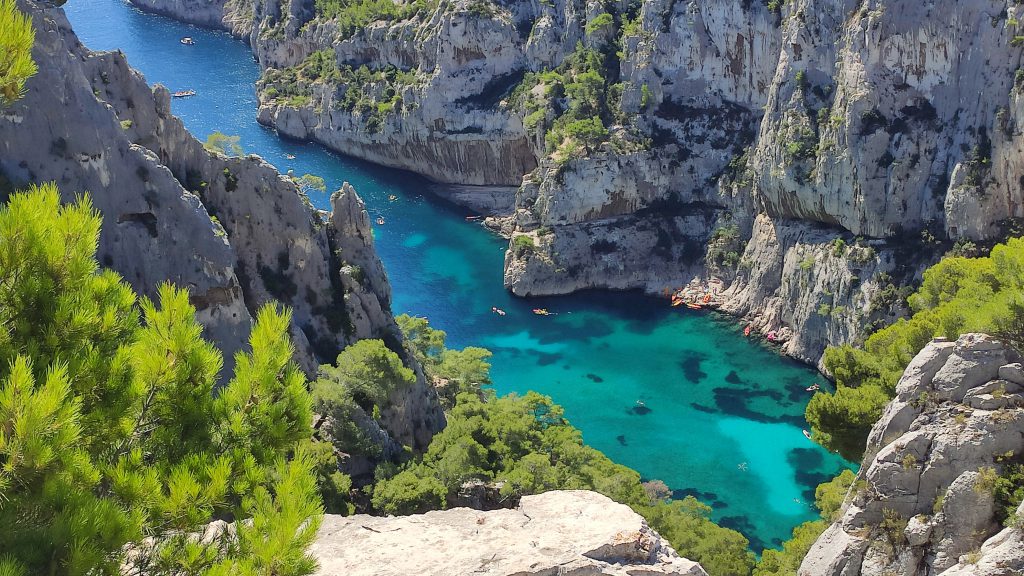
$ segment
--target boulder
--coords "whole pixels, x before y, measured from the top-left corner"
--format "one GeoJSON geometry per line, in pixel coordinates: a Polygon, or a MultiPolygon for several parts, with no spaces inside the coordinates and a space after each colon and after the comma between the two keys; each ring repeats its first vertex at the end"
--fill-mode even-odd
{"type": "Polygon", "coordinates": [[[555,491],[522,498],[518,508],[483,512],[465,507],[404,517],[326,516],[310,551],[321,564],[317,576],[445,576],[477,574],[492,576],[575,574],[599,576],[707,576],[699,564],[679,557],[666,541],[647,525],[643,518],[629,508],[597,493],[585,491],[555,491]]]}

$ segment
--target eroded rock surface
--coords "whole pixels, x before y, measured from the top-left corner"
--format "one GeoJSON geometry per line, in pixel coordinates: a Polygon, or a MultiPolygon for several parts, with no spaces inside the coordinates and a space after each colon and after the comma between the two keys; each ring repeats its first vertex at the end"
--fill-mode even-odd
{"type": "Polygon", "coordinates": [[[133,0],[137,5],[190,21],[221,19],[215,24],[247,39],[264,69],[259,120],[292,137],[316,140],[351,155],[417,172],[441,183],[496,186],[475,194],[461,187],[447,196],[500,219],[490,222],[502,235],[534,235],[536,251],[508,250],[504,284],[517,295],[557,294],[588,288],[642,289],[655,294],[691,282],[710,283],[723,293],[723,310],[746,317],[758,330],[790,334],[783,351],[816,364],[827,345],[861,341],[868,327],[903,313],[897,294],[958,240],[988,241],[1004,237],[1010,221],[1024,217],[1022,105],[1017,75],[1022,49],[1012,40],[1024,6],[1005,0],[939,0],[917,3],[894,0],[799,0],[775,3],[745,0],[615,2],[467,0],[424,3],[354,30],[317,14],[313,0],[133,0]],[[603,54],[610,110],[603,119],[609,140],[566,158],[545,138],[568,102],[559,98],[539,117],[522,106],[523,94],[539,97],[522,79],[564,65],[579,45],[603,54]],[[317,58],[327,58],[345,73],[320,77],[325,68],[308,64],[317,58]],[[611,23],[594,25],[607,12],[611,23]]]}
{"type": "MultiPolygon", "coordinates": [[[[966,334],[955,342],[935,341],[924,348],[908,366],[897,387],[897,395],[870,434],[865,459],[839,519],[819,537],[799,568],[801,576],[853,576],[873,574],[1020,574],[1024,566],[1024,535],[1020,528],[1004,528],[993,495],[992,477],[1024,454],[1024,381],[1018,352],[985,334],[966,334]]],[[[1016,511],[1024,513],[1024,502],[1016,511]]]]}
{"type": "Polygon", "coordinates": [[[381,518],[363,515],[344,517],[329,515],[325,517],[317,539],[309,550],[320,562],[319,576],[405,576],[411,574],[442,576],[477,574],[493,576],[575,574],[599,576],[707,576],[699,564],[680,557],[638,514],[600,494],[586,491],[556,491],[522,498],[518,509],[482,512],[465,507],[410,516],[381,518]]]}

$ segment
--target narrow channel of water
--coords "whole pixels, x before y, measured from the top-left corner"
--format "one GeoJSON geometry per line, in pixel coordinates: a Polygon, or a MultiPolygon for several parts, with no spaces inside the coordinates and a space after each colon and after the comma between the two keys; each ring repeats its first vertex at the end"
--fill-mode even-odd
{"type": "MultiPolygon", "coordinates": [[[[386,224],[375,229],[376,245],[394,287],[394,311],[429,317],[433,326],[447,330],[451,346],[479,345],[494,350],[492,376],[499,393],[537,391],[553,396],[591,445],[646,477],[664,480],[678,495],[691,494],[713,507],[716,521],[744,532],[755,550],[779,545],[796,525],[813,517],[813,488],[848,464],[803,438],[803,411],[810,394],[804,389],[819,379],[815,372],[744,338],[735,319],[668,307],[666,302],[628,293],[592,293],[524,301],[510,296],[502,287],[502,261],[505,242],[463,219],[468,212],[429,195],[423,179],[331,153],[319,146],[285,140],[255,122],[258,68],[245,44],[225,34],[203,30],[140,12],[120,0],[73,0],[64,8],[83,43],[94,50],[120,49],[147,80],[177,90],[196,89],[196,97],[174,100],[173,110],[200,140],[215,131],[239,135],[245,151],[261,155],[281,170],[321,175],[333,191],[349,180],[364,198],[374,219],[382,215],[386,224]],[[544,306],[558,315],[538,318],[530,311],[544,306]],[[180,45],[179,38],[188,35],[196,39],[196,46],[180,45]],[[491,313],[492,305],[508,311],[504,317],[491,313]]],[[[327,194],[312,198],[317,207],[327,208],[327,194]]]]}

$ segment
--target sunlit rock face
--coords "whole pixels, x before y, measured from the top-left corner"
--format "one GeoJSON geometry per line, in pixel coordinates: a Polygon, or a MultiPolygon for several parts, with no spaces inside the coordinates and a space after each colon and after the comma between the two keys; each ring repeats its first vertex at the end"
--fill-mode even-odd
{"type": "Polygon", "coordinates": [[[646,524],[643,518],[628,507],[597,493],[585,491],[554,491],[522,498],[517,508],[483,512],[465,507],[416,515],[386,518],[361,515],[346,517],[327,515],[309,552],[319,560],[319,576],[379,576],[479,574],[494,576],[519,576],[561,574],[584,574],[596,576],[662,575],[669,576],[707,576],[701,565],[678,556],[666,541],[646,524]]]}
{"type": "MultiPolygon", "coordinates": [[[[798,571],[803,576],[882,574],[1018,574],[1024,567],[1024,533],[1016,523],[1005,529],[993,496],[993,477],[1024,450],[1024,373],[1019,352],[983,334],[966,334],[954,342],[938,340],[925,347],[912,361],[897,385],[897,394],[871,432],[864,461],[839,518],[817,539],[798,571]]],[[[1024,514],[1024,502],[1015,512],[1024,514]]]]}
{"type": "Polygon", "coordinates": [[[780,3],[775,12],[761,1],[737,0],[617,2],[610,6],[579,0],[446,2],[350,32],[316,14],[312,0],[212,0],[134,0],[137,5],[188,20],[202,19],[247,39],[265,71],[258,119],[290,136],[318,141],[347,154],[419,173],[441,183],[491,186],[485,194],[453,193],[451,197],[497,217],[488,223],[503,235],[532,235],[536,250],[510,250],[506,257],[506,287],[520,295],[564,293],[586,288],[643,289],[655,295],[690,282],[709,283],[722,293],[719,308],[746,318],[758,331],[781,333],[785,353],[817,364],[826,345],[860,341],[868,328],[902,313],[892,291],[918,281],[920,272],[958,241],[1003,239],[1013,220],[1023,217],[1024,140],[1016,124],[1024,109],[1016,82],[1021,48],[1012,44],[1022,6],[995,0],[937,0],[930,2],[807,0],[780,3]],[[571,158],[561,158],[517,101],[515,89],[525,74],[558,68],[581,45],[606,55],[605,82],[615,86],[608,141],[571,158]],[[299,81],[301,97],[283,98],[278,73],[302,63],[319,51],[339,64],[392,75],[360,82],[371,106],[344,102],[352,78],[299,81]],[[606,10],[613,14],[610,27],[587,27],[606,10]]]}

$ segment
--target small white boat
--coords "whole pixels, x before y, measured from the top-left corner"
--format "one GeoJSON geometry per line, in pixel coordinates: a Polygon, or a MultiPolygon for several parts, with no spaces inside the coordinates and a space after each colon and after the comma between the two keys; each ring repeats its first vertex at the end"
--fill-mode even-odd
{"type": "Polygon", "coordinates": [[[194,45],[195,43],[194,39],[191,37],[186,37],[188,36],[181,38],[180,43],[184,45],[194,45]]]}
{"type": "Polygon", "coordinates": [[[172,93],[172,97],[176,98],[180,98],[189,97],[196,95],[196,90],[184,90],[182,91],[177,91],[172,93]]]}

